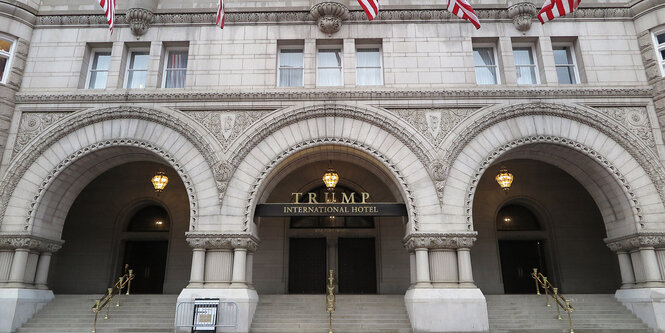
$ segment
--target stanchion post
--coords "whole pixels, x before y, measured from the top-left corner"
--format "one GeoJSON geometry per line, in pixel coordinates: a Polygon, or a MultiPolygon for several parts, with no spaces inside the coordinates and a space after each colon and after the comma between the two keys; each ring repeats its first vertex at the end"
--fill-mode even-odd
{"type": "Polygon", "coordinates": [[[558,299],[558,288],[553,288],[554,295],[555,301],[557,304],[556,309],[557,307],[557,314],[556,319],[561,320],[562,320],[562,318],[560,314],[560,307],[557,305],[559,304],[558,299]]]}
{"type": "Polygon", "coordinates": [[[571,308],[570,303],[567,299],[565,302],[566,306],[566,311],[568,315],[568,319],[569,323],[570,333],[574,333],[572,321],[571,316],[571,308]]]}
{"type": "Polygon", "coordinates": [[[122,290],[123,278],[122,275],[119,279],[118,284],[118,290],[117,301],[115,306],[118,307],[120,307],[120,297],[122,290]]]}
{"type": "Polygon", "coordinates": [[[533,272],[532,276],[533,276],[536,287],[537,293],[537,295],[541,295],[539,286],[538,277],[538,270],[537,268],[533,268],[533,272]]]}
{"type": "Polygon", "coordinates": [[[547,285],[548,282],[547,277],[543,277],[543,281],[546,297],[546,306],[549,307],[551,306],[549,302],[549,293],[548,289],[549,289],[547,285]]]}

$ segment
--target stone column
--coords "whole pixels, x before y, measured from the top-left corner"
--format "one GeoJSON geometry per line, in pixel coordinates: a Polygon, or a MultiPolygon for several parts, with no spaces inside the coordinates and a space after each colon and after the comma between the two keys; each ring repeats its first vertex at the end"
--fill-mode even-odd
{"type": "Polygon", "coordinates": [[[14,249],[0,249],[0,287],[3,287],[6,282],[7,284],[9,277],[11,268],[11,264],[13,259],[14,253],[14,249]]]}
{"type": "Polygon", "coordinates": [[[622,285],[621,288],[624,289],[633,288],[635,284],[635,277],[633,269],[632,261],[628,252],[624,251],[617,252],[620,269],[622,281],[622,285]]]}
{"type": "Polygon", "coordinates": [[[48,289],[47,282],[48,277],[49,269],[52,253],[50,252],[42,252],[39,257],[36,273],[35,282],[35,287],[38,289],[44,289],[44,290],[48,289]]]}
{"type": "Polygon", "coordinates": [[[24,282],[26,283],[27,287],[33,288],[34,286],[35,277],[39,258],[39,252],[35,251],[31,251],[29,254],[28,261],[26,266],[26,270],[24,282]]]}
{"type": "Polygon", "coordinates": [[[10,271],[8,287],[13,288],[23,288],[26,286],[24,282],[30,250],[25,248],[21,248],[19,249],[15,249],[14,255],[10,271]]]}
{"type": "Polygon", "coordinates": [[[430,288],[432,287],[430,279],[428,248],[415,248],[416,258],[416,288],[430,288]]]}
{"type": "Polygon", "coordinates": [[[246,279],[246,264],[247,248],[234,248],[233,266],[233,270],[231,287],[236,288],[247,288],[246,279]]]}
{"type": "Polygon", "coordinates": [[[662,286],[662,279],[654,247],[641,247],[640,250],[640,255],[641,257],[645,275],[645,286],[650,287],[657,287],[662,286]]]}
{"type": "Polygon", "coordinates": [[[458,248],[457,251],[459,278],[460,287],[464,287],[475,288],[475,285],[473,281],[472,267],[470,253],[470,248],[458,248]]]}
{"type": "Polygon", "coordinates": [[[254,252],[250,251],[248,251],[246,261],[246,277],[247,283],[250,288],[253,288],[253,262],[254,252]]]}
{"type": "Polygon", "coordinates": [[[226,248],[219,249],[215,248],[206,250],[205,271],[204,276],[205,284],[205,288],[228,288],[231,282],[233,263],[234,262],[233,251],[226,248]]]}
{"type": "Polygon", "coordinates": [[[415,252],[409,252],[410,270],[410,288],[414,287],[414,286],[416,282],[416,257],[415,252]]]}
{"type": "Polygon", "coordinates": [[[458,275],[458,264],[456,252],[454,249],[432,249],[429,254],[430,264],[430,271],[433,287],[448,287],[456,288],[459,280],[458,275]]]}
{"type": "Polygon", "coordinates": [[[190,282],[187,288],[202,288],[204,283],[205,262],[206,252],[205,248],[194,248],[193,251],[191,270],[190,277],[190,282]]]}

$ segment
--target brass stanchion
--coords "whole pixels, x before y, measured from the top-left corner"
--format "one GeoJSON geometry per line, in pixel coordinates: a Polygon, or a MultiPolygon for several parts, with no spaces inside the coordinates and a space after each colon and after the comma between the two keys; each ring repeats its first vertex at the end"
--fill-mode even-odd
{"type": "Polygon", "coordinates": [[[333,333],[332,324],[332,314],[335,310],[336,306],[336,301],[334,293],[335,285],[334,287],[333,280],[334,282],[333,270],[330,270],[329,273],[327,288],[328,292],[326,295],[326,310],[329,315],[329,333],[333,333]]]}
{"type": "MultiPolygon", "coordinates": [[[[556,302],[558,303],[558,288],[553,288],[554,296],[556,302]]],[[[560,314],[560,311],[559,306],[556,306],[557,310],[557,316],[555,318],[559,320],[562,320],[562,318],[560,314]]]]}
{"type": "Polygon", "coordinates": [[[131,281],[132,281],[134,277],[133,273],[133,269],[129,269],[128,272],[129,272],[128,277],[128,285],[126,295],[130,295],[131,281]]]}
{"type": "Polygon", "coordinates": [[[537,295],[541,295],[540,289],[539,287],[538,278],[537,274],[538,270],[537,268],[533,268],[533,274],[535,285],[536,285],[537,295]]]}
{"type": "Polygon", "coordinates": [[[118,290],[118,294],[117,301],[115,306],[118,307],[120,307],[120,296],[122,291],[124,276],[120,276],[122,277],[119,277],[118,286],[119,284],[118,290]]]}
{"type": "MultiPolygon", "coordinates": [[[[109,318],[110,306],[107,300],[106,307],[107,311],[104,318],[106,320],[110,319],[109,318]]],[[[112,296],[113,292],[113,288],[108,288],[109,301],[112,296]]]]}
{"type": "Polygon", "coordinates": [[[547,277],[543,277],[543,281],[546,297],[546,306],[549,307],[551,306],[549,302],[549,293],[548,289],[549,289],[547,285],[548,282],[547,277]]]}
{"type": "Polygon", "coordinates": [[[567,310],[566,308],[566,310],[568,317],[570,332],[570,333],[574,333],[572,321],[570,312],[571,313],[573,310],[573,309],[570,305],[570,303],[567,299],[565,302],[567,310]]]}

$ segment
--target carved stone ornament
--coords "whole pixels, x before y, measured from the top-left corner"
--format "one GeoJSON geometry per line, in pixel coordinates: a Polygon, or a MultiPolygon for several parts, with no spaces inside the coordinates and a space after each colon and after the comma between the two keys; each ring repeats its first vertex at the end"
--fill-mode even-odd
{"type": "Polygon", "coordinates": [[[5,234],[0,236],[0,249],[25,249],[34,250],[40,252],[46,252],[55,253],[61,248],[65,241],[56,241],[24,234],[5,234]]]}
{"type": "Polygon", "coordinates": [[[200,233],[190,233],[186,233],[186,241],[192,248],[215,249],[230,249],[230,250],[238,248],[246,249],[253,252],[257,250],[260,240],[251,234],[234,234],[200,233]]]}
{"type": "Polygon", "coordinates": [[[447,233],[413,233],[405,237],[403,241],[405,247],[408,251],[412,251],[418,248],[439,249],[447,249],[468,248],[472,247],[477,238],[477,232],[471,232],[447,233]]]}
{"type": "Polygon", "coordinates": [[[329,36],[339,31],[342,25],[342,21],[349,19],[349,11],[347,7],[337,2],[321,2],[314,5],[310,10],[312,17],[317,20],[317,25],[321,31],[329,35],[329,36]]]}
{"type": "Polygon", "coordinates": [[[628,236],[612,239],[606,239],[605,241],[608,247],[614,252],[626,252],[646,247],[657,248],[661,248],[665,247],[665,232],[641,232],[636,234],[628,236]]]}
{"type": "Polygon", "coordinates": [[[513,20],[513,23],[516,29],[522,32],[526,32],[530,29],[532,21],[536,16],[538,12],[537,8],[531,0],[524,0],[515,3],[508,8],[508,13],[509,17],[513,20]]]}
{"type": "Polygon", "coordinates": [[[132,32],[137,38],[145,34],[150,27],[153,20],[153,13],[147,9],[139,8],[129,8],[126,13],[126,18],[132,32]]]}

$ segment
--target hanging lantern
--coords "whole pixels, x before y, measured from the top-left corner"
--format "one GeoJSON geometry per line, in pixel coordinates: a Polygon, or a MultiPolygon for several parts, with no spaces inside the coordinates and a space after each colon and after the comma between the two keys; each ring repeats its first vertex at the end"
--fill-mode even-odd
{"type": "Polygon", "coordinates": [[[152,178],[151,181],[156,192],[162,192],[168,183],[168,178],[165,173],[165,172],[160,170],[160,171],[155,174],[152,178]]]}
{"type": "Polygon", "coordinates": [[[334,189],[337,184],[339,180],[339,176],[337,172],[332,168],[329,168],[324,174],[322,178],[324,183],[328,189],[334,189]]]}
{"type": "Polygon", "coordinates": [[[495,178],[500,187],[505,191],[509,190],[514,179],[514,175],[508,171],[508,169],[504,166],[502,166],[499,171],[499,172],[495,178]]]}

